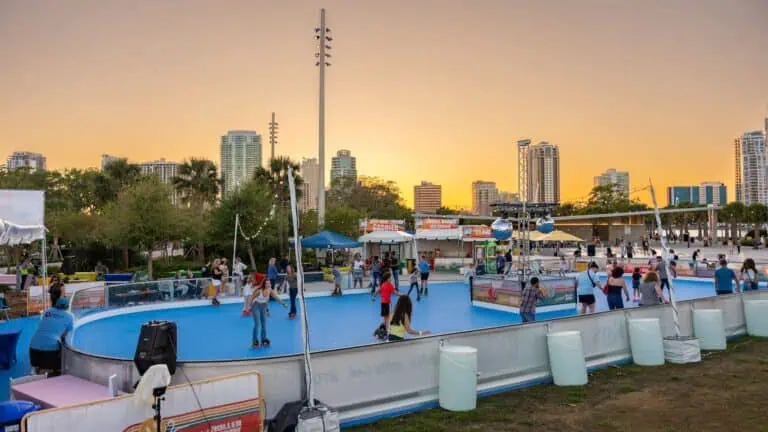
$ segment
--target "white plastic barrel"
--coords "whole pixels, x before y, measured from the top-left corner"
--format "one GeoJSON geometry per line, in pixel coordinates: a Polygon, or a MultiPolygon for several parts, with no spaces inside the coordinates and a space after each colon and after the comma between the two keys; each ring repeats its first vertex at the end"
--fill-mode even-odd
{"type": "Polygon", "coordinates": [[[586,365],[583,353],[580,331],[562,331],[562,332],[547,333],[547,340],[550,366],[554,384],[560,386],[578,386],[587,384],[587,376],[586,365]]]}
{"type": "Polygon", "coordinates": [[[727,346],[722,311],[718,309],[693,310],[694,335],[699,339],[701,350],[724,350],[727,346]]]}
{"type": "Polygon", "coordinates": [[[630,345],[634,363],[643,366],[654,366],[663,365],[665,362],[663,339],[658,318],[644,318],[640,319],[629,319],[628,322],[630,341],[630,345]]]}
{"type": "Polygon", "coordinates": [[[477,391],[477,349],[472,347],[444,345],[440,347],[439,376],[439,406],[447,410],[454,411],[468,411],[476,409],[477,391]]]}
{"type": "Polygon", "coordinates": [[[768,337],[768,300],[744,300],[744,307],[746,319],[747,333],[752,336],[768,337]]]}

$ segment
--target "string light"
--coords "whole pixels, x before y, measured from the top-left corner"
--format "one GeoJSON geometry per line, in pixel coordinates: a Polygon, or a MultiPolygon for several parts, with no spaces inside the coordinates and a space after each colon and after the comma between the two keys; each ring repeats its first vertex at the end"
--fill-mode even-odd
{"type": "Polygon", "coordinates": [[[274,219],[276,208],[276,204],[273,204],[270,211],[269,215],[262,223],[258,228],[255,234],[249,236],[244,233],[242,227],[238,222],[238,230],[242,237],[247,241],[254,239],[259,236],[270,220],[274,219]]]}

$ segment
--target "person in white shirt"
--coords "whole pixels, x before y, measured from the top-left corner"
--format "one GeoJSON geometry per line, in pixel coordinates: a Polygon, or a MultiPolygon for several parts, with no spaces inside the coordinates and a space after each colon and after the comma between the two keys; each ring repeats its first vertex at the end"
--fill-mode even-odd
{"type": "Polygon", "coordinates": [[[242,285],[245,281],[244,274],[245,276],[245,269],[247,269],[247,265],[244,264],[239,257],[235,257],[232,270],[233,279],[235,279],[235,285],[242,285]]]}
{"type": "Polygon", "coordinates": [[[253,275],[249,276],[243,289],[243,295],[244,299],[242,313],[243,316],[247,316],[250,315],[250,304],[247,302],[253,293],[255,288],[254,286],[255,282],[253,275]]]}
{"type": "Polygon", "coordinates": [[[363,287],[364,267],[364,263],[361,258],[360,254],[355,254],[353,264],[353,289],[359,285],[360,289],[364,288],[363,287]]]}

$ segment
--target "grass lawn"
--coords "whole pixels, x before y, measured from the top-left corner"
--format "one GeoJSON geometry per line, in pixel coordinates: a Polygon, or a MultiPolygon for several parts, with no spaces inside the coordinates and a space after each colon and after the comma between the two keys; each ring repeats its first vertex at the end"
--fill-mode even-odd
{"type": "Polygon", "coordinates": [[[589,431],[768,431],[768,339],[742,338],[730,343],[726,352],[703,353],[701,363],[693,365],[667,365],[653,368],[633,366],[612,367],[590,375],[588,385],[580,387],[537,386],[479,399],[477,410],[467,413],[452,413],[438,408],[352,429],[356,431],[534,431],[538,432],[589,431]]]}

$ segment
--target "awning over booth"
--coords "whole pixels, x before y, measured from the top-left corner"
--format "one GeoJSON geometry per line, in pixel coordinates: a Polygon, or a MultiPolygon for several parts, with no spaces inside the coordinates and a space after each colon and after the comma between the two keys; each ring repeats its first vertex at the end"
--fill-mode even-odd
{"type": "Polygon", "coordinates": [[[302,247],[312,249],[339,249],[356,248],[361,246],[361,243],[355,240],[338,233],[327,231],[323,231],[302,239],[301,242],[302,247]]]}
{"type": "Polygon", "coordinates": [[[405,232],[399,231],[375,231],[366,234],[357,239],[362,243],[370,243],[393,244],[406,243],[414,240],[414,236],[405,232]]]}
{"type": "Polygon", "coordinates": [[[459,240],[461,236],[460,230],[457,228],[452,229],[417,229],[416,231],[415,238],[418,240],[459,240]]]}
{"type": "Polygon", "coordinates": [[[23,225],[18,225],[2,219],[0,219],[0,245],[5,246],[13,246],[23,244],[28,244],[45,238],[46,228],[42,225],[35,225],[31,226],[23,225]]]}
{"type": "Polygon", "coordinates": [[[537,241],[547,241],[570,242],[583,242],[584,240],[576,236],[566,232],[560,230],[556,230],[540,237],[537,241]]]}

